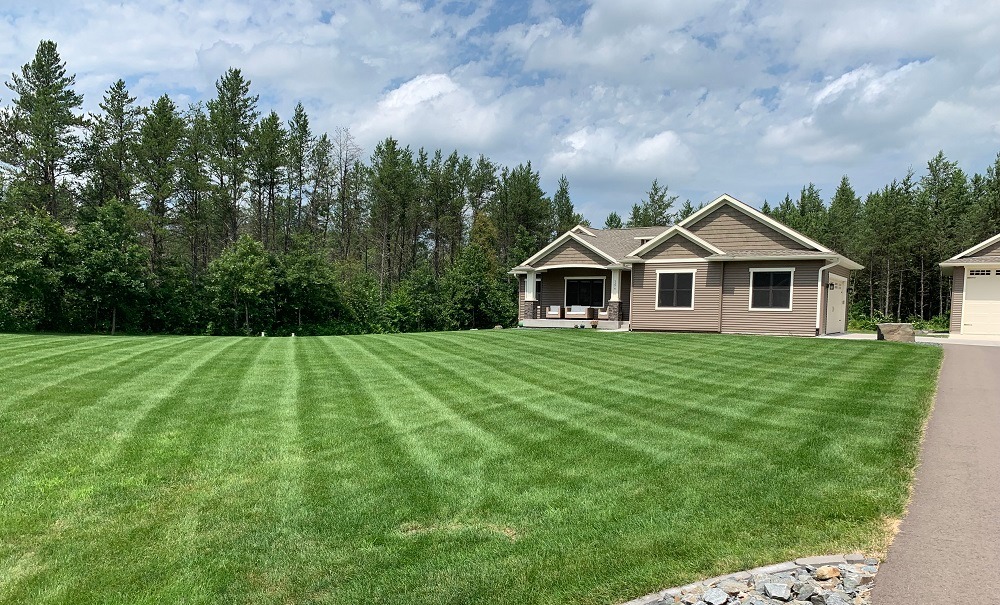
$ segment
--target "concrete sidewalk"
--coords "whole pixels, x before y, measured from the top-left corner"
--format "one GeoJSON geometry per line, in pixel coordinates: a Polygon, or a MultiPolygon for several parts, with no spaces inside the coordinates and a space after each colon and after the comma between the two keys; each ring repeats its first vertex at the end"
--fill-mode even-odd
{"type": "MultiPolygon", "coordinates": [[[[994,347],[1000,347],[1000,340],[996,337],[984,337],[955,335],[939,336],[927,336],[917,335],[915,338],[917,343],[926,344],[944,345],[949,344],[994,347]]],[[[876,335],[873,333],[842,333],[820,336],[818,338],[845,340],[867,340],[872,341],[876,340],[876,335]]]]}
{"type": "Polygon", "coordinates": [[[929,422],[917,472],[912,502],[886,560],[879,571],[873,595],[873,605],[943,605],[951,603],[1000,603],[1000,348],[958,345],[944,343],[945,355],[934,409],[929,422]]]}

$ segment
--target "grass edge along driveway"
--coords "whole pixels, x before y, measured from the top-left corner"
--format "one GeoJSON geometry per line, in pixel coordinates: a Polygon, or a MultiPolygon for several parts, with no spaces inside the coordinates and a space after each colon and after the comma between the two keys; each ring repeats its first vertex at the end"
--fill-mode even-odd
{"type": "Polygon", "coordinates": [[[0,602],[75,603],[567,603],[613,603],[702,577],[804,555],[883,548],[891,520],[902,514],[942,352],[935,347],[793,338],[508,330],[325,338],[99,337],[0,335],[0,602]]]}

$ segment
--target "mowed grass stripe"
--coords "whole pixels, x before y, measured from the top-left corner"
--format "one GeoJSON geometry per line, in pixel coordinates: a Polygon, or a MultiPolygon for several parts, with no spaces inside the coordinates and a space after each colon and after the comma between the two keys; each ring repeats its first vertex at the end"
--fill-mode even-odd
{"type": "MultiPolygon", "coordinates": [[[[786,338],[579,332],[497,331],[354,337],[225,340],[202,338],[113,365],[122,357],[107,349],[91,358],[95,368],[112,362],[107,371],[85,372],[72,381],[78,393],[102,393],[76,402],[81,409],[52,430],[93,435],[102,445],[71,438],[46,443],[53,454],[26,449],[17,465],[47,469],[45,459],[69,461],[71,467],[39,484],[34,473],[5,470],[8,483],[0,494],[0,602],[160,603],[356,603],[616,603],[670,584],[800,555],[865,548],[884,534],[884,517],[899,516],[941,352],[933,348],[786,338]]],[[[16,407],[0,415],[0,432],[32,419],[33,411],[16,407]]],[[[63,409],[62,389],[39,390],[41,409],[63,409]]]]}

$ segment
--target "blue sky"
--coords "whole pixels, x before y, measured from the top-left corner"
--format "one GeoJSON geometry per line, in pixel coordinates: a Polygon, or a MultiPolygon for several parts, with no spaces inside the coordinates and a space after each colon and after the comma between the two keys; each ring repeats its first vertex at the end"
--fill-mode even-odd
{"type": "MultiPolygon", "coordinates": [[[[144,104],[166,91],[182,104],[212,97],[214,80],[229,66],[242,67],[267,109],[272,107],[287,118],[295,101],[302,100],[317,131],[348,127],[368,153],[378,140],[390,135],[413,147],[453,149],[510,164],[530,160],[551,194],[561,173],[569,177],[574,203],[597,225],[611,209],[622,212],[642,197],[653,177],[696,203],[726,192],[754,204],[793,194],[811,180],[829,197],[844,173],[862,194],[922,166],[940,149],[970,171],[983,171],[1000,149],[1000,3],[842,1],[835,3],[806,0],[786,3],[640,0],[472,2],[366,2],[153,0],[137,3],[90,1],[73,6],[54,0],[27,2],[0,0],[0,68],[7,75],[30,59],[40,38],[55,39],[92,112],[105,89],[120,76],[144,104]]],[[[9,91],[1,90],[0,103],[10,102],[9,91]]]]}

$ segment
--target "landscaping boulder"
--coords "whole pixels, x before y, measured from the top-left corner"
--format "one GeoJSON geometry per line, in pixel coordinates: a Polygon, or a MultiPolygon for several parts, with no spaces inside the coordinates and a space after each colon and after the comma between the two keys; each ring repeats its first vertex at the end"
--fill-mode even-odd
{"type": "Polygon", "coordinates": [[[915,334],[912,324],[906,323],[881,323],[877,325],[877,340],[882,340],[898,342],[906,342],[911,343],[915,342],[915,334]]]}

